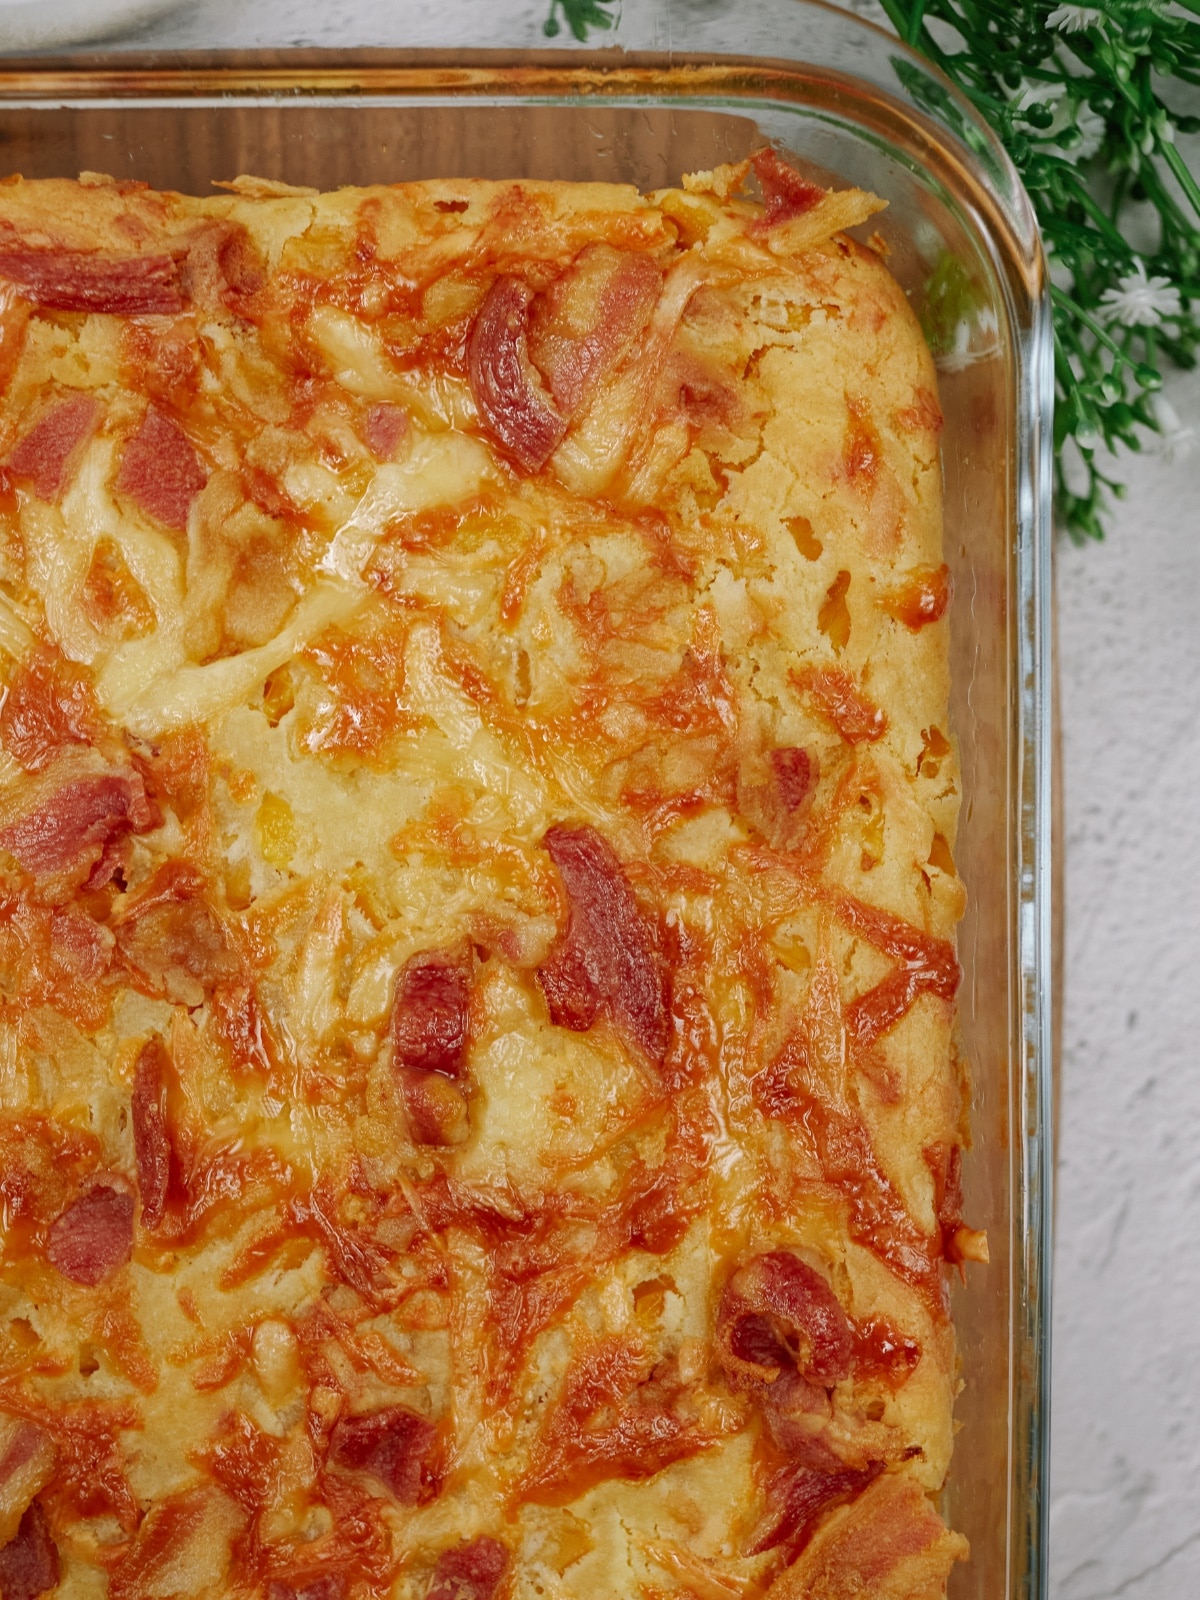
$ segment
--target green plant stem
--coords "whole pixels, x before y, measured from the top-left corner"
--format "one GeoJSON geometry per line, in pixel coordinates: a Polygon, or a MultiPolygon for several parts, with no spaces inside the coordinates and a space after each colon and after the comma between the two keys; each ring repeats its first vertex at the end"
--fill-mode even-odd
{"type": "Polygon", "coordinates": [[[923,30],[923,22],[925,7],[925,0],[916,0],[904,37],[909,46],[915,46],[923,30]]]}
{"type": "Polygon", "coordinates": [[[1104,326],[1067,293],[1052,285],[1051,290],[1052,301],[1084,325],[1100,345],[1108,349],[1119,362],[1126,365],[1132,365],[1131,358],[1112,338],[1104,326]]]}
{"type": "MultiPolygon", "coordinates": [[[[1032,195],[1051,262],[1071,274],[1072,289],[1053,288],[1057,410],[1056,447],[1078,442],[1084,479],[1068,486],[1061,459],[1056,462],[1056,504],[1073,538],[1102,537],[1107,498],[1120,492],[1096,447],[1140,449],[1143,431],[1162,428],[1150,398],[1161,387],[1160,362],[1193,364],[1200,349],[1200,180],[1172,139],[1176,128],[1192,133],[1200,123],[1169,111],[1159,91],[1200,80],[1200,0],[1097,0],[1097,19],[1078,30],[1049,27],[1056,0],[880,0],[898,36],[942,70],[996,131],[1032,195]],[[1144,249],[1134,245],[1133,208],[1154,213],[1158,239],[1144,249]],[[941,48],[930,30],[943,22],[956,31],[954,53],[941,48]],[[1120,308],[1132,302],[1137,320],[1129,325],[1110,313],[1111,298],[1120,308]],[[1061,149],[1073,126],[1082,129],[1073,153],[1061,149]],[[1054,92],[1037,99],[1041,85],[1054,92]]],[[[953,323],[969,312],[970,282],[943,260],[930,276],[925,310],[953,323]]],[[[905,81],[914,97],[936,115],[947,111],[935,88],[915,76],[905,81]]]]}
{"type": "Polygon", "coordinates": [[[1157,142],[1160,153],[1183,190],[1199,219],[1200,217],[1200,188],[1173,142],[1162,138],[1160,134],[1157,142]]]}
{"type": "Polygon", "coordinates": [[[1076,173],[1072,172],[1070,181],[1074,196],[1109,242],[1124,255],[1128,250],[1128,244],[1117,227],[1076,173]]]}
{"type": "Polygon", "coordinates": [[[946,54],[928,32],[924,25],[926,0],[915,6],[911,17],[906,16],[898,0],[879,0],[900,38],[937,65],[967,93],[966,86],[960,82],[946,54]]]}

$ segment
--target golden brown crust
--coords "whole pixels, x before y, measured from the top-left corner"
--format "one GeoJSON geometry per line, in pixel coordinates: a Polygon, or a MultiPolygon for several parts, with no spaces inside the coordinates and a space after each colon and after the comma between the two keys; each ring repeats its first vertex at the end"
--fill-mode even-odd
{"type": "Polygon", "coordinates": [[[319,195],[242,180],[204,201],[91,178],[0,187],[0,653],[0,985],[0,1532],[78,1596],[260,1593],[274,1600],[693,1593],[935,1596],[963,1546],[931,1509],[949,1466],[955,1362],[942,1265],[982,1251],[957,1212],[961,1101],[953,1063],[956,759],[949,736],[935,373],[905,298],[877,255],[841,233],[878,207],[858,191],[825,194],[762,158],[764,206],[739,196],[746,169],[723,169],[648,198],[622,186],[437,182],[319,195]]]}

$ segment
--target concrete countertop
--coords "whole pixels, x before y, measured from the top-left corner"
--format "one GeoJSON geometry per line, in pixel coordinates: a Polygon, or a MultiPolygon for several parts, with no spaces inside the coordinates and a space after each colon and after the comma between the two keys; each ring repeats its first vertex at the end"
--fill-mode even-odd
{"type": "MultiPolygon", "coordinates": [[[[1200,1593],[1200,1269],[1191,1245],[1200,1228],[1200,849],[1200,468],[1200,447],[1183,462],[1134,457],[1124,469],[1130,490],[1104,546],[1057,552],[1066,820],[1065,1040],[1059,1150],[1053,1377],[1052,1592],[1057,1600],[1177,1600],[1200,1593]]],[[[1167,396],[1200,436],[1200,373],[1171,379],[1167,396]]]]}

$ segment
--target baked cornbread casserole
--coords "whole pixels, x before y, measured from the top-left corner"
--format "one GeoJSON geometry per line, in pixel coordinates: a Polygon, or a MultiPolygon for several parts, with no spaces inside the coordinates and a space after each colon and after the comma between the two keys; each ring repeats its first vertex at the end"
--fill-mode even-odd
{"type": "Polygon", "coordinates": [[[880,207],[870,194],[817,188],[768,151],[653,195],[604,184],[432,182],[322,194],[244,178],[200,200],[100,177],[0,184],[0,1200],[0,1597],[260,1597],[264,1600],[777,1600],[933,1600],[967,1546],[940,1518],[957,1376],[945,1270],[985,1251],[961,1218],[962,1077],[954,1049],[957,773],[950,735],[935,376],[914,317],[877,251],[843,234],[880,207]]]}

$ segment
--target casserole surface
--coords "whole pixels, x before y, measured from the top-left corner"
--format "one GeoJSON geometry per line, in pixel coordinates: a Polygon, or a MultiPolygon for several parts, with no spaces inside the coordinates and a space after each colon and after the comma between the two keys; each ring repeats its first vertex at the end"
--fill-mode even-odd
{"type": "Polygon", "coordinates": [[[961,1547],[926,1501],[946,1476],[955,1372],[941,1266],[982,1250],[957,1213],[960,1089],[952,1050],[957,762],[949,737],[935,379],[914,317],[877,253],[840,233],[876,209],[869,195],[816,190],[766,154],[756,162],[766,209],[739,198],[740,166],[644,199],[624,186],[444,182],[323,195],[247,179],[202,202],[103,181],[8,185],[0,195],[5,361],[7,760],[0,837],[7,856],[6,1174],[6,1412],[23,1469],[10,1478],[9,1531],[78,1592],[136,1593],[379,1589],[589,1593],[778,1581],[781,1594],[820,1593],[892,1527],[884,1571],[897,1594],[937,1592],[961,1547]]]}

